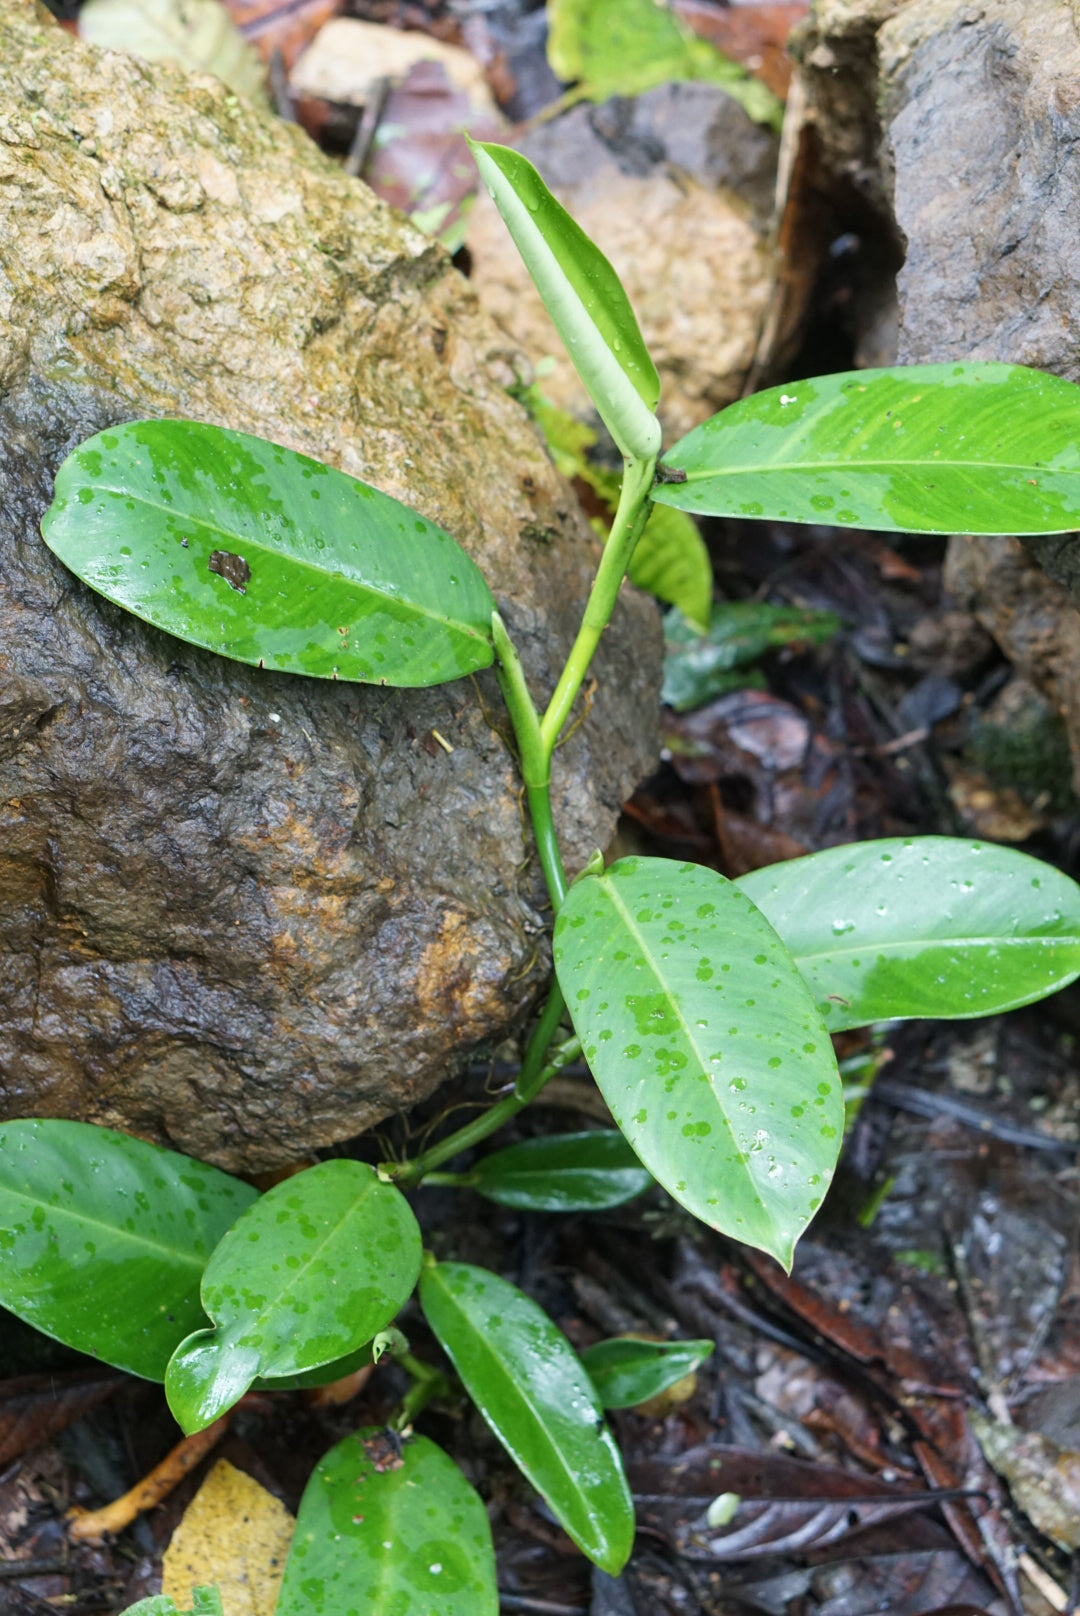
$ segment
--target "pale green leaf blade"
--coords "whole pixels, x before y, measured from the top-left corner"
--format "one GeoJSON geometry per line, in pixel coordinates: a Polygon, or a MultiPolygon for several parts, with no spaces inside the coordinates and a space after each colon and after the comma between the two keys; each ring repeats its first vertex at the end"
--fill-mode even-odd
{"type": "Polygon", "coordinates": [[[745,69],[689,30],[669,7],[650,0],[548,0],[548,59],[556,76],[565,81],[579,83],[580,92],[599,102],[614,96],[633,96],[664,83],[695,80],[719,84],[744,107],[750,117],[779,129],[783,110],[778,98],[761,82],[749,76],[745,69]]]}
{"type": "Polygon", "coordinates": [[[139,617],[195,645],[248,664],[311,676],[401,686],[433,685],[479,670],[493,662],[489,623],[495,603],[479,570],[450,536],[406,506],[333,468],[261,439],[195,422],[154,420],[113,427],[82,444],[60,467],[52,505],[42,521],[42,534],[57,556],[91,587],[139,617]]]}
{"type": "Polygon", "coordinates": [[[627,295],[608,260],[551,194],[533,165],[519,153],[501,145],[470,142],[479,172],[597,410],[623,453],[647,461],[660,451],[660,429],[654,413],[660,390],[659,377],[643,340],[627,295]]]}
{"type": "Polygon", "coordinates": [[[79,1122],[39,1118],[0,1123],[0,1304],[48,1336],[138,1376],[161,1382],[175,1347],[188,1333],[206,1323],[199,1297],[200,1280],[208,1259],[229,1227],[258,1198],[256,1189],[214,1168],[137,1139],[79,1122]]]}
{"type": "Polygon", "coordinates": [[[486,1421],[532,1485],[540,1492],[567,1533],[594,1562],[614,1576],[626,1562],[634,1539],[634,1512],[619,1453],[607,1428],[592,1383],[572,1347],[548,1316],[517,1288],[487,1270],[460,1263],[438,1263],[425,1268],[420,1280],[420,1298],[425,1317],[486,1421]]]}
{"type": "Polygon", "coordinates": [[[381,1429],[369,1428],[338,1443],[319,1463],[305,1490],[274,1616],[422,1616],[498,1616],[499,1606],[491,1531],[482,1501],[457,1467],[437,1445],[419,1434],[405,1442],[396,1462],[381,1429]]]}
{"type": "Polygon", "coordinates": [[[605,1409],[615,1409],[635,1406],[657,1396],[687,1376],[711,1355],[715,1347],[713,1339],[654,1341],[631,1337],[615,1337],[600,1342],[582,1351],[581,1358],[605,1409]]]}
{"type": "Polygon", "coordinates": [[[1080,976],[1080,886],[1059,871],[1015,850],[959,838],[885,839],[836,848],[751,873],[736,883],[776,928],[806,980],[831,1032],[890,1019],[982,1017],[1036,1001],[1080,976]]]}
{"type": "Polygon", "coordinates": [[[737,887],[711,870],[661,859],[629,858],[573,883],[556,922],[554,957],[559,982],[594,1076],[618,1124],[642,1162],[676,1200],[702,1221],[741,1241],[765,1250],[789,1268],[795,1243],[821,1202],[841,1144],[843,1117],[841,1089],[830,1040],[808,989],[774,929],[737,887]]]}
{"type": "Polygon", "coordinates": [[[678,609],[694,623],[703,626],[709,623],[713,589],[713,576],[709,554],[696,523],[683,512],[654,504],[645,528],[634,549],[627,574],[633,584],[678,609]]]}
{"type": "Polygon", "coordinates": [[[658,484],[651,496],[660,503],[697,513],[869,527],[878,530],[927,533],[1026,534],[1065,532],[1080,528],[1080,386],[1018,365],[974,363],[918,366],[851,372],[787,384],[737,402],[692,431],[665,456],[665,467],[686,472],[686,482],[658,484]]]}
{"type": "Polygon", "coordinates": [[[541,1136],[512,1145],[485,1157],[469,1176],[469,1182],[480,1194],[498,1204],[524,1210],[558,1212],[600,1211],[621,1205],[648,1189],[653,1181],[618,1130],[604,1129],[571,1134],[541,1136]]]}
{"type": "Polygon", "coordinates": [[[215,1250],[202,1278],[202,1304],[216,1328],[189,1337],[177,1350],[166,1377],[166,1391],[174,1416],[187,1432],[203,1428],[233,1403],[256,1377],[273,1380],[300,1375],[350,1355],[391,1322],[412,1291],[420,1269],[421,1241],[415,1218],[400,1190],[380,1180],[372,1167],[352,1160],[330,1160],[296,1175],[271,1189],[236,1223],[215,1250]]]}

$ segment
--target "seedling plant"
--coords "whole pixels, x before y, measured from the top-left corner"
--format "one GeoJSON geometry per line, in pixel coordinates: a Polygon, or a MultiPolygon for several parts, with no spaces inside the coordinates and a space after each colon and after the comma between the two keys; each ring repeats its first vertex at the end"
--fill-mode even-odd
{"type": "Polygon", "coordinates": [[[700,1221],[791,1266],[795,1244],[823,1201],[843,1135],[843,1098],[830,1033],[905,1017],[978,1017],[1035,1001],[1080,975],[1080,887],[1053,869],[1017,852],[956,838],[893,839],[837,848],[729,881],[707,868],[641,856],[565,873],[550,799],[551,766],[651,509],[946,534],[1069,532],[1080,527],[1080,387],[1026,369],[996,364],[925,366],[829,376],[763,392],[723,410],[660,456],[659,379],[615,271],[517,152],[477,144],[475,159],[624,464],[618,502],[576,639],[553,691],[539,703],[483,575],[448,533],[381,491],[275,444],[193,421],[144,420],[109,429],[81,445],[62,465],[42,533],[55,554],[95,590],[164,631],[259,668],[395,686],[433,685],[493,666],[512,722],[535,841],[553,915],[555,980],[528,1040],[514,1088],[467,1125],[405,1162],[324,1161],[263,1193],[217,1169],[103,1128],[40,1118],[0,1126],[0,1303],[46,1333],[137,1375],[161,1381],[183,1431],[200,1431],[253,1389],[328,1383],[390,1351],[412,1375],[389,1461],[380,1433],[358,1431],[328,1453],[309,1480],[281,1590],[279,1616],[333,1616],[357,1610],[401,1616],[494,1616],[499,1603],[485,1506],[447,1454],[412,1427],[426,1402],[453,1384],[445,1373],[415,1360],[393,1322],[413,1292],[458,1381],[565,1531],[598,1566],[617,1574],[633,1544],[633,1503],[604,1411],[650,1398],[702,1359],[712,1343],[606,1341],[579,1356],[537,1304],[494,1272],[425,1254],[406,1191],[464,1183],[500,1205],[557,1212],[611,1208],[655,1182],[700,1221]],[[557,1070],[585,1058],[618,1127],[514,1144],[455,1174],[445,1168],[532,1102],[557,1070]]]}

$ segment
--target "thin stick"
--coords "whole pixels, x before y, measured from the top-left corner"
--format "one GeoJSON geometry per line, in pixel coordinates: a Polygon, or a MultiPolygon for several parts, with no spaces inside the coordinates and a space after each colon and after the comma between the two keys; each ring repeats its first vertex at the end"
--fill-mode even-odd
{"type": "Polygon", "coordinates": [[[117,1534],[128,1526],[142,1513],[156,1507],[214,1447],[228,1428],[234,1408],[199,1432],[183,1440],[133,1488],[109,1505],[91,1512],[76,1506],[68,1511],[69,1536],[73,1541],[99,1543],[108,1535],[117,1534]]]}

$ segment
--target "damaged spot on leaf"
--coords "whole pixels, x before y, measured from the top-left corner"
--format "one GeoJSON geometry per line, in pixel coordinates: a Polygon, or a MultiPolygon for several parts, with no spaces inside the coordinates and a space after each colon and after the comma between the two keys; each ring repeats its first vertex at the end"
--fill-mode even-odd
{"type": "Polygon", "coordinates": [[[224,578],[233,589],[242,594],[246,594],[246,586],[251,576],[250,566],[242,556],[222,550],[215,550],[210,555],[208,565],[210,571],[224,578]]]}

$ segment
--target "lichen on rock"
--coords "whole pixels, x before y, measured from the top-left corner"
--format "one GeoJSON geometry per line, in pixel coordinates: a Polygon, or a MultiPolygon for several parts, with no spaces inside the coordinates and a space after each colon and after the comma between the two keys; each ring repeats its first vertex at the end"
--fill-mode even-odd
{"type": "MultiPolygon", "coordinates": [[[[52,558],[37,532],[56,468],[75,443],[116,420],[186,414],[270,438],[364,477],[452,531],[488,575],[538,694],[549,688],[578,620],[597,550],[587,524],[506,385],[525,364],[439,248],[323,157],[300,131],[259,112],[214,80],[79,44],[21,0],[0,0],[0,937],[0,1113],[78,1116],[140,1132],[231,1168],[265,1168],[352,1133],[432,1092],[454,1061],[519,1024],[544,979],[542,897],[519,809],[515,765],[497,726],[501,703],[491,675],[429,691],[397,692],[262,674],[184,646],[94,597],[52,558]],[[436,728],[454,749],[424,746],[436,728]]],[[[601,651],[593,712],[559,754],[555,804],[571,867],[608,838],[620,803],[655,759],[660,634],[653,605],[627,590],[601,651]]]]}

